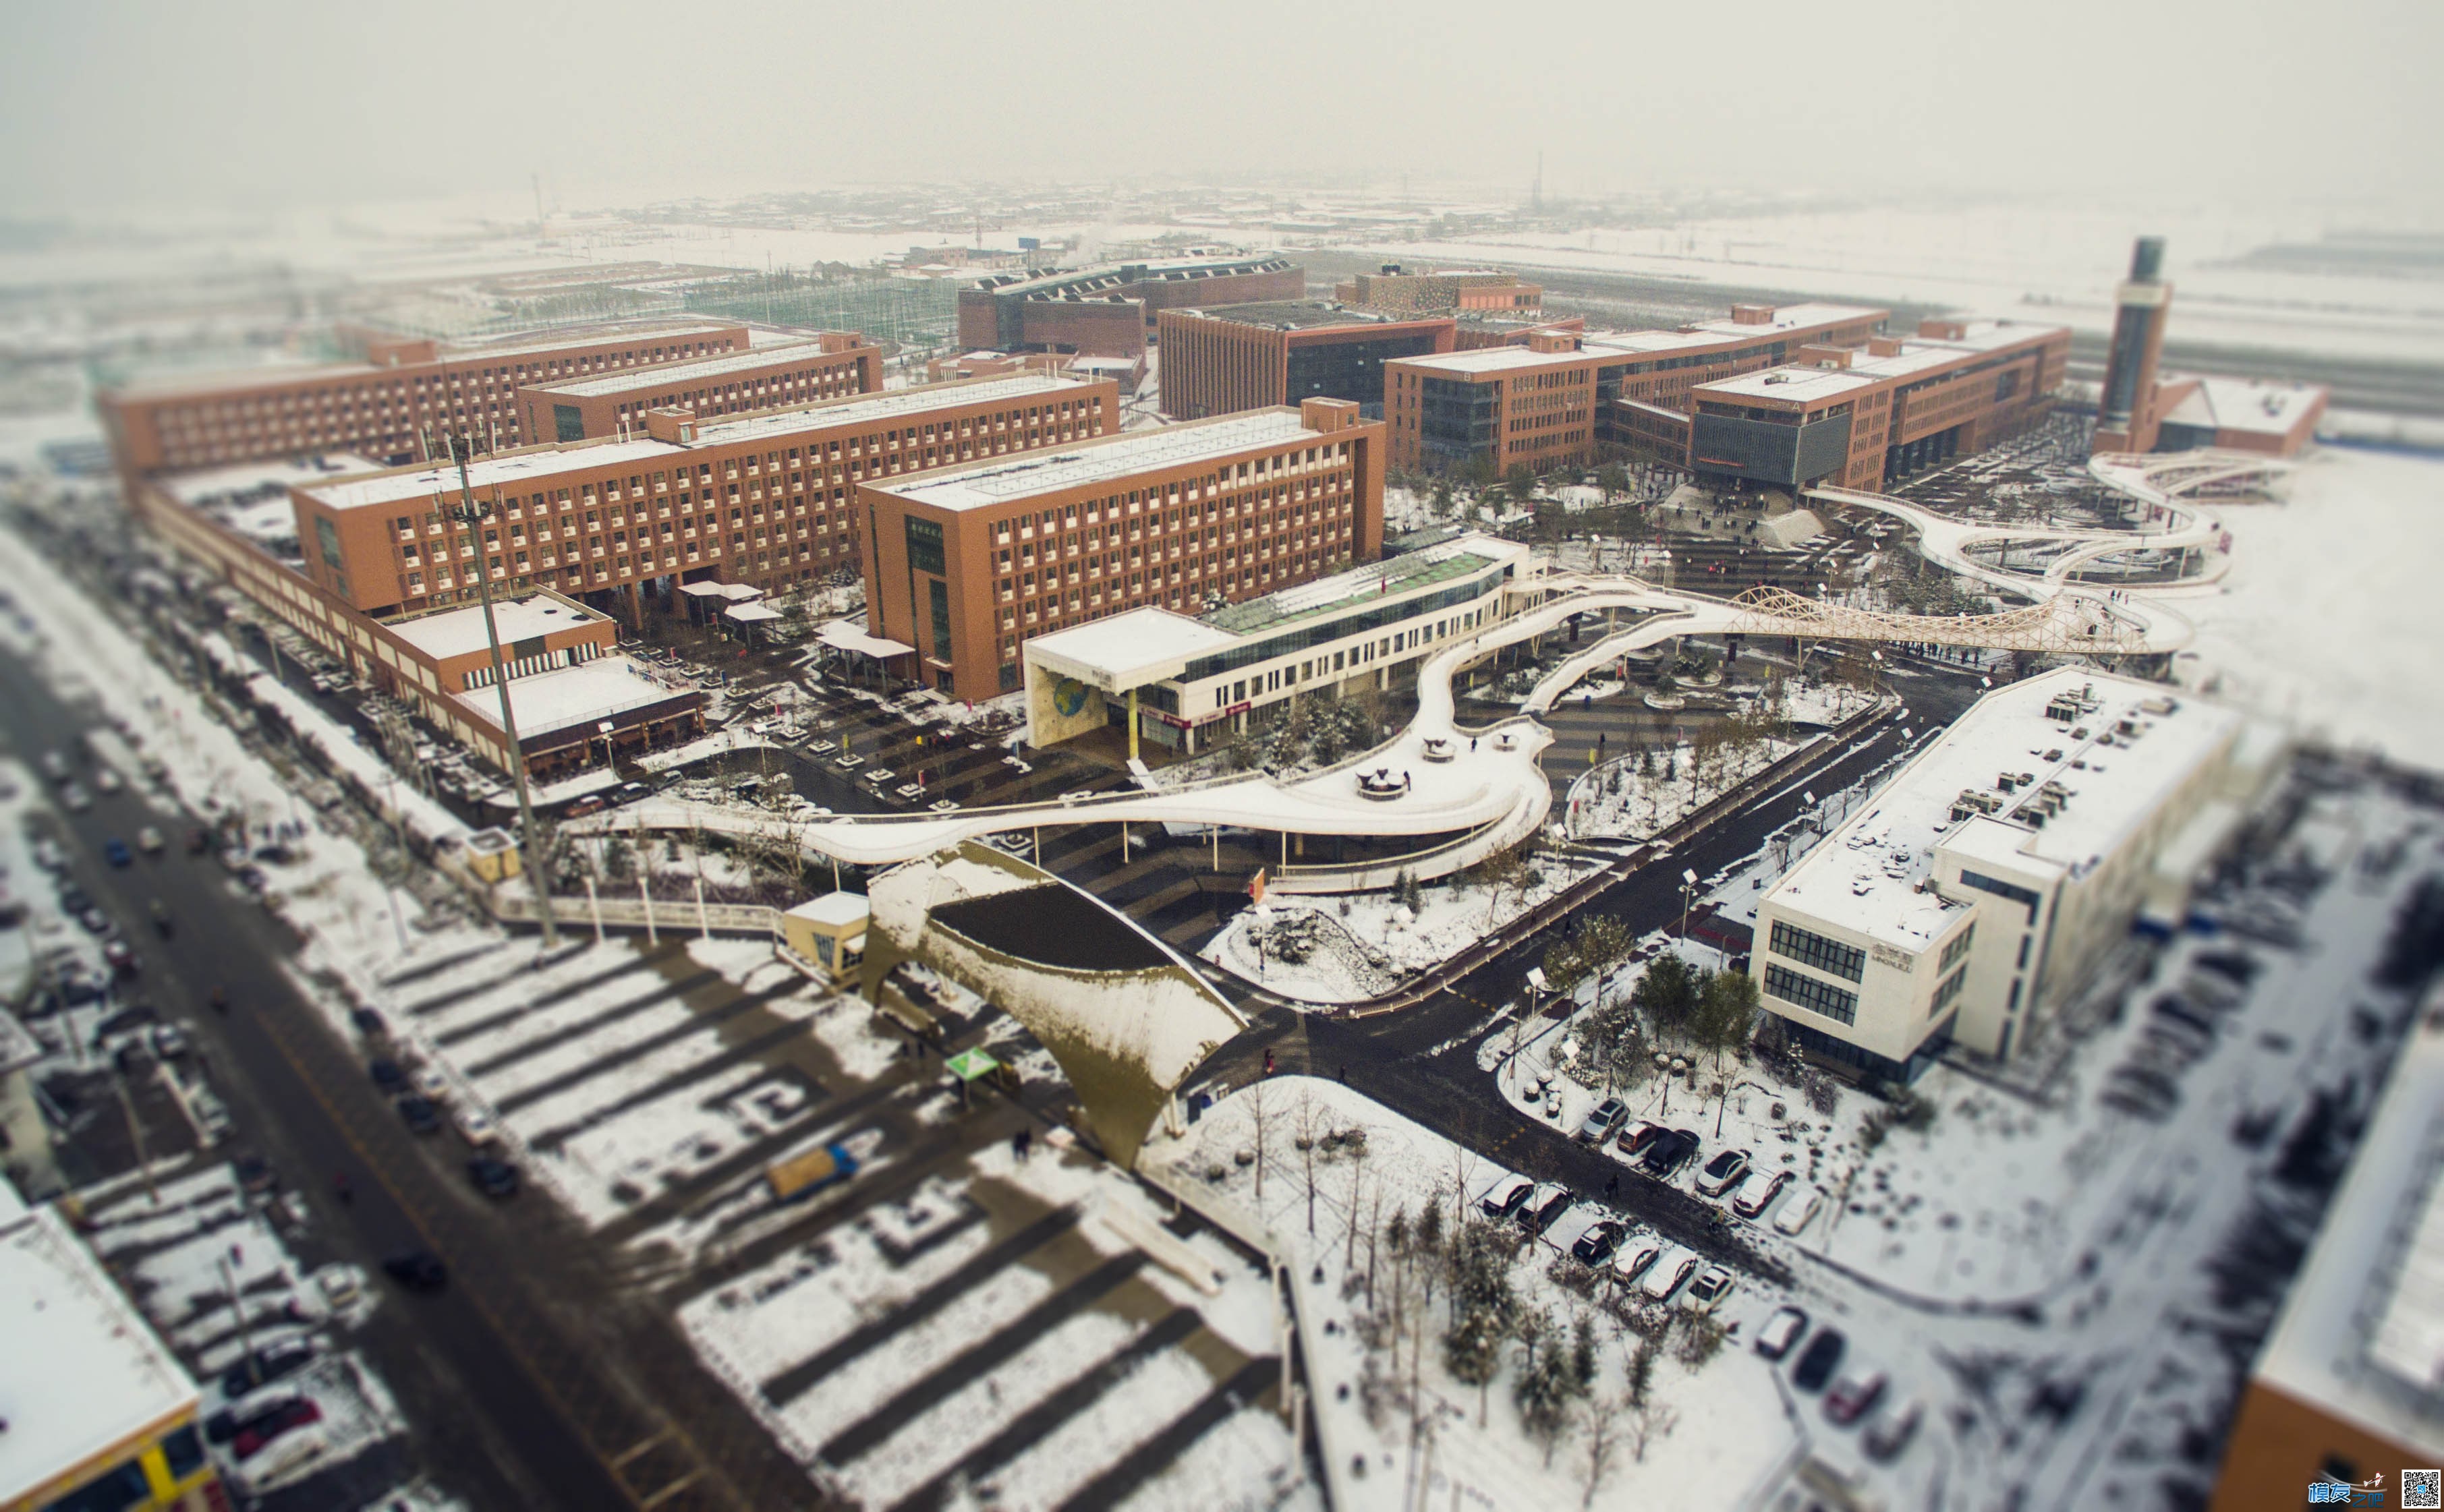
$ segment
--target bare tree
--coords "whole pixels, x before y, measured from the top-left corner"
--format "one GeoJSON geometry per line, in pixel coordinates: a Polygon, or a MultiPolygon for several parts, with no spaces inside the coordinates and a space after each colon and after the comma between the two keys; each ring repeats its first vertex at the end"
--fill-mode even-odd
{"type": "Polygon", "coordinates": [[[1624,1398],[1617,1395],[1592,1396],[1581,1406],[1580,1414],[1583,1430],[1583,1508],[1590,1508],[1597,1494],[1614,1468],[1622,1446],[1624,1416],[1632,1410],[1624,1398]]]}
{"type": "Polygon", "coordinates": [[[1623,1413],[1620,1425],[1622,1442],[1630,1450],[1633,1461],[1642,1463],[1651,1445],[1669,1435],[1677,1421],[1677,1411],[1661,1402],[1652,1400],[1633,1406],[1623,1413]]]}
{"type": "Polygon", "coordinates": [[[1261,1078],[1249,1086],[1246,1093],[1254,1146],[1254,1192],[1261,1210],[1268,1149],[1268,1135],[1270,1119],[1267,1097],[1268,1081],[1261,1078]]]}
{"type": "Polygon", "coordinates": [[[1295,1142],[1301,1160],[1305,1184],[1306,1230],[1311,1237],[1315,1231],[1315,1151],[1317,1142],[1327,1122],[1324,1113],[1310,1094],[1303,1093],[1294,1110],[1293,1122],[1295,1142]]]}

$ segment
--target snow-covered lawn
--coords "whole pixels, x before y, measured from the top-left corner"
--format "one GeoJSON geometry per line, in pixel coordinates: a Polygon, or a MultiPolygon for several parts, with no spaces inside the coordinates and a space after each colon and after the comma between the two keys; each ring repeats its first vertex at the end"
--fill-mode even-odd
{"type": "Polygon", "coordinates": [[[1475,879],[1421,886],[1421,907],[1413,911],[1387,892],[1272,900],[1240,913],[1200,951],[1202,958],[1278,996],[1300,1003],[1339,1004],[1361,1001],[1390,990],[1406,977],[1447,961],[1602,867],[1602,859],[1547,857],[1538,860],[1538,880],[1526,890],[1508,886],[1496,892],[1475,879]],[[1259,950],[1258,939],[1273,940],[1289,920],[1306,921],[1298,931],[1312,937],[1312,952],[1303,961],[1286,961],[1271,943],[1259,950]]]}
{"type": "Polygon", "coordinates": [[[1814,742],[1768,737],[1722,749],[1718,759],[1700,767],[1694,746],[1684,743],[1666,752],[1618,756],[1580,775],[1571,784],[1565,806],[1567,831],[1576,838],[1607,837],[1649,838],[1669,829],[1701,806],[1814,742]]]}
{"type": "MultiPolygon", "coordinates": [[[[1445,1364],[1446,1292],[1425,1300],[1416,1277],[1380,1236],[1396,1209],[1413,1222],[1427,1204],[1440,1204],[1447,1216],[1465,1208],[1501,1173],[1494,1166],[1335,1081],[1281,1076],[1242,1087],[1210,1110],[1183,1142],[1157,1142],[1149,1152],[1185,1182],[1207,1185],[1263,1220],[1303,1270],[1321,1268],[1305,1296],[1321,1317],[1305,1320],[1324,1440],[1350,1508],[1461,1505],[1521,1509],[1578,1506],[1587,1492],[1591,1435],[1583,1403],[1619,1400],[1638,1337],[1602,1300],[1604,1283],[1585,1298],[1562,1282],[1561,1251],[1545,1239],[1528,1239],[1509,1273],[1523,1310],[1546,1310],[1566,1350],[1571,1321],[1585,1318],[1596,1340],[1596,1379],[1549,1456],[1526,1429],[1511,1396],[1523,1366],[1520,1346],[1507,1343],[1480,1413],[1479,1391],[1453,1377],[1445,1364]],[[1367,1319],[1369,1277],[1377,1314],[1401,1309],[1411,1327],[1396,1346],[1367,1319]],[[1301,1152],[1301,1124],[1322,1131],[1363,1130],[1362,1158],[1344,1138],[1301,1152]],[[1256,1165],[1238,1166],[1236,1154],[1256,1150],[1260,1103],[1265,1158],[1260,1198],[1256,1165]],[[1413,1378],[1429,1449],[1413,1439],[1407,1384],[1413,1378]],[[1311,1232],[1305,1158],[1315,1154],[1311,1232]]],[[[1743,1506],[1792,1444],[1770,1368],[1744,1345],[1781,1299],[1744,1277],[1714,1314],[1732,1333],[1702,1364],[1684,1364],[1676,1350],[1689,1324],[1671,1323],[1655,1361],[1642,1458],[1619,1446],[1628,1411],[1613,1415],[1616,1448],[1596,1494],[1596,1505],[1743,1506]]]]}

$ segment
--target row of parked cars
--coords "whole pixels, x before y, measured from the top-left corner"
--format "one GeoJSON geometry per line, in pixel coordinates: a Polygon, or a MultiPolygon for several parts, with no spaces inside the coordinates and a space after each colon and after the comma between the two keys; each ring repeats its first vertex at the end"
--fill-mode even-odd
{"type": "Polygon", "coordinates": [[[1634,1287],[1652,1303],[1670,1302],[1687,1287],[1686,1304],[1698,1311],[1712,1310],[1733,1287],[1735,1277],[1722,1266],[1708,1266],[1699,1274],[1699,1257],[1645,1233],[1601,1208],[1584,1208],[1566,1188],[1514,1175],[1497,1180],[1478,1197],[1480,1211],[1494,1222],[1509,1222],[1560,1248],[1624,1288],[1634,1287]]]}
{"type": "MultiPolygon", "coordinates": [[[[1625,1101],[1609,1097],[1589,1113],[1577,1132],[1579,1140],[1602,1148],[1608,1141],[1640,1171],[1654,1179],[1672,1180],[1699,1154],[1703,1141],[1693,1129],[1673,1129],[1650,1120],[1630,1118],[1625,1101]]],[[[1769,1171],[1757,1167],[1748,1151],[1727,1149],[1716,1152],[1699,1166],[1693,1185],[1700,1196],[1724,1200],[1735,1214],[1751,1221],[1760,1220],[1794,1182],[1793,1173],[1786,1170],[1769,1171]]],[[[1796,1234],[1811,1222],[1822,1204],[1821,1193],[1806,1189],[1785,1204],[1773,1223],[1785,1234],[1796,1234]]]]}
{"type": "Polygon", "coordinates": [[[1808,1394],[1824,1391],[1823,1413],[1830,1423],[1845,1429],[1866,1421],[1861,1444],[1870,1458],[1888,1462],[1905,1452],[1920,1426],[1925,1408],[1917,1399],[1894,1392],[1884,1371],[1851,1355],[1846,1337],[1829,1325],[1816,1327],[1811,1335],[1809,1315],[1796,1306],[1779,1307],[1759,1331],[1753,1343],[1757,1354],[1773,1362],[1790,1358],[1789,1376],[1792,1390],[1808,1394]]]}
{"type": "Polygon", "coordinates": [[[2109,1074],[2100,1098],[2105,1105],[2151,1122],[2164,1122],[2179,1105],[2178,1077],[2215,1047],[2225,1020],[2242,1005],[2260,967],[2255,957],[2239,949],[2200,951],[2178,985],[2150,1000],[2146,1021],[2122,1061],[2109,1074]]]}
{"type": "MultiPolygon", "coordinates": [[[[446,1123],[471,1150],[465,1166],[470,1181],[484,1194],[500,1200],[516,1195],[521,1187],[519,1169],[503,1155],[493,1117],[478,1105],[457,1098],[447,1076],[436,1066],[417,1063],[393,1054],[386,1022],[375,1008],[356,1008],[352,1021],[372,1052],[367,1062],[368,1073],[377,1089],[389,1097],[410,1132],[419,1135],[438,1134],[446,1123]]],[[[404,1282],[415,1285],[415,1277],[393,1271],[404,1282]]]]}

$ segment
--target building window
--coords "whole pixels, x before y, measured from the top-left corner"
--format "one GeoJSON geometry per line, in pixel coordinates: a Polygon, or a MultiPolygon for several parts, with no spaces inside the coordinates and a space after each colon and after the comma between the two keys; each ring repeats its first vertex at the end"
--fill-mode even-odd
{"type": "Polygon", "coordinates": [[[2027,906],[2028,923],[2034,924],[2042,899],[2033,890],[1965,869],[1960,874],[1960,881],[1965,885],[2027,906]]]}
{"type": "Polygon", "coordinates": [[[1865,951],[1776,919],[1771,928],[1768,946],[1772,952],[1823,971],[1854,982],[1862,982],[1865,951]]]}
{"type": "Polygon", "coordinates": [[[1944,948],[1938,965],[1938,971],[1950,971],[1969,951],[1973,938],[1974,927],[1973,922],[1944,948]]]}
{"type": "Polygon", "coordinates": [[[905,520],[906,542],[910,567],[916,571],[946,576],[943,529],[938,523],[911,517],[905,520]]]}
{"type": "Polygon", "coordinates": [[[1857,994],[1769,963],[1766,971],[1765,990],[1768,994],[1846,1025],[1855,1024],[1858,1001],[1857,994]]]}
{"type": "Polygon", "coordinates": [[[1953,972],[1940,983],[1935,992],[1929,1009],[1929,1017],[1942,1013],[1960,994],[1965,987],[1966,970],[1964,967],[1953,972]]]}

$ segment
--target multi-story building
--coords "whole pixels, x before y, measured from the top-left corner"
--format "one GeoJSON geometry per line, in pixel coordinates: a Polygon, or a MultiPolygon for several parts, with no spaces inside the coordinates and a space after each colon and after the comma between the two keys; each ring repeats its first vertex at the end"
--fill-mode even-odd
{"type": "Polygon", "coordinates": [[[1381,431],[1348,401],[1314,399],[1296,409],[1259,411],[1059,446],[1027,457],[949,469],[899,482],[869,480],[858,490],[865,520],[869,632],[916,648],[926,684],[965,699],[991,696],[1021,686],[1021,646],[1032,636],[1149,605],[1188,612],[1264,595],[1379,555],[1382,526],[1381,431]]]}
{"type": "Polygon", "coordinates": [[[1305,295],[1305,268],[1275,253],[1197,256],[1033,274],[1009,273],[983,278],[957,292],[957,339],[962,347],[1008,352],[1052,351],[1106,357],[1141,356],[1157,316],[1164,308],[1299,299],[1305,295]]]}
{"type": "Polygon", "coordinates": [[[209,1512],[229,1504],[197,1427],[200,1396],[196,1385],[93,1253],[55,1210],[28,1208],[6,1182],[0,1184],[0,1383],[6,1427],[0,1427],[0,1512],[45,1512],[109,1508],[113,1512],[209,1512]]]}
{"type": "Polygon", "coordinates": [[[506,680],[519,738],[519,758],[530,775],[545,777],[684,741],[702,731],[703,692],[617,654],[617,625],[611,618],[556,593],[536,591],[496,601],[489,630],[480,605],[439,610],[372,625],[372,682],[501,771],[509,770],[509,752],[501,716],[499,689],[506,680]],[[502,679],[494,676],[491,647],[495,634],[500,645],[502,679]]]}
{"type": "Polygon", "coordinates": [[[711,358],[525,385],[518,391],[523,435],[536,442],[568,442],[617,435],[640,427],[647,410],[687,408],[704,424],[723,417],[881,391],[882,349],[858,333],[824,332],[802,341],[777,341],[711,358]]]}
{"type": "Polygon", "coordinates": [[[1530,568],[1526,545],[1470,533],[1300,586],[1194,616],[1152,605],[1028,640],[1023,647],[1030,745],[1052,745],[1109,726],[1130,730],[1133,755],[1140,739],[1191,755],[1301,694],[1338,695],[1413,680],[1418,662],[1500,616],[1505,589],[1530,568]]]}
{"type": "Polygon", "coordinates": [[[1336,286],[1335,296],[1340,303],[1398,315],[1426,315],[1469,311],[1533,318],[1543,307],[1543,289],[1503,270],[1479,268],[1409,272],[1398,264],[1384,264],[1377,274],[1361,274],[1336,286]]]}
{"type": "Polygon", "coordinates": [[[2306,1488],[2323,1481],[2377,1490],[2374,1502],[2334,1499],[2337,1504],[2409,1506],[2404,1470],[2444,1464],[2444,1173],[2436,1132],[2444,1126],[2444,994],[2424,1003],[2358,1136],[2354,1154],[2250,1373],[2231,1429],[2211,1512],[2280,1512],[2314,1503],[2306,1488]]]}
{"type": "Polygon", "coordinates": [[[1322,302],[1297,301],[1165,310],[1157,318],[1157,375],[1162,411],[1173,417],[1191,419],[1326,397],[1358,402],[1372,419],[1381,417],[1384,392],[1383,366],[1389,360],[1453,350],[1456,322],[1449,316],[1404,319],[1322,302]]]}
{"type": "Polygon", "coordinates": [[[539,439],[527,429],[517,393],[524,386],[748,350],[750,333],[740,322],[692,319],[633,322],[461,347],[359,332],[364,361],[256,369],[206,377],[182,375],[104,390],[96,400],[118,467],[134,501],[136,481],[157,473],[330,452],[349,452],[398,465],[436,453],[446,434],[465,432],[484,450],[512,449],[539,439]]]}
{"type": "Polygon", "coordinates": [[[2213,448],[2290,457],[2311,443],[2329,398],[2327,388],[2304,382],[2165,373],[2160,368],[2175,286],[2162,276],[2163,238],[2143,236],[2135,243],[2129,277],[2116,290],[2116,319],[2098,402],[2098,420],[2091,446],[2097,452],[2144,452],[2213,448]]]}
{"type": "MultiPolygon", "coordinates": [[[[859,484],[1100,435],[1117,428],[1120,399],[1116,385],[1030,374],[899,390],[704,425],[684,410],[648,412],[640,433],[478,457],[470,468],[469,486],[496,514],[480,526],[482,553],[498,593],[547,587],[575,597],[624,595],[634,612],[647,591],[666,597],[678,583],[718,579],[771,592],[857,568],[860,518],[851,502],[859,484]]],[[[380,618],[473,599],[477,531],[448,517],[461,489],[455,468],[424,466],[291,488],[305,577],[356,609],[380,618]]]]}
{"type": "Polygon", "coordinates": [[[1830,345],[1802,347],[1795,364],[1701,384],[1690,391],[1694,409],[1686,452],[1690,469],[1708,481],[1794,488],[1822,483],[1869,491],[1955,455],[1973,452],[2029,427],[2048,414],[2066,369],[2070,338],[2067,328],[2009,321],[1964,321],[1932,318],[1921,321],[1917,339],[1872,338],[1863,351],[1830,345]]]}
{"type": "Polygon", "coordinates": [[[2231,710],[2169,693],[2162,686],[2066,667],[1989,692],[1770,889],[1758,909],[1751,968],[1768,1010],[1804,1050],[1824,1061],[1890,1079],[1911,1079],[1950,1042],[2006,1060],[2038,1022],[2077,992],[2133,925],[2170,930],[2187,921],[2190,885],[2235,831],[2278,747],[2231,710]]]}
{"type": "Polygon", "coordinates": [[[1805,304],[1791,306],[1738,305],[1729,320],[1700,323],[1672,331],[1581,334],[1555,327],[1530,328],[1523,345],[1494,346],[1386,363],[1385,413],[1394,465],[1433,470],[1488,465],[1499,472],[1522,463],[1535,470],[1585,461],[1611,439],[1606,407],[1619,400],[1683,410],[1695,384],[1786,362],[1805,345],[1849,347],[1864,344],[1889,315],[1885,310],[1847,305],[1805,304]]]}

